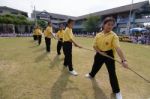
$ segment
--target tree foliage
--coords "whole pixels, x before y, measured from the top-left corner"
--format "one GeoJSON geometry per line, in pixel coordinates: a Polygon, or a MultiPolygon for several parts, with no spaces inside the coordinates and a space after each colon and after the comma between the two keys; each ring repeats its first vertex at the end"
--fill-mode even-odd
{"type": "Polygon", "coordinates": [[[43,20],[37,20],[37,24],[42,28],[46,28],[47,24],[47,22],[43,20]]]}
{"type": "Polygon", "coordinates": [[[88,32],[96,32],[100,29],[99,28],[100,17],[96,16],[89,16],[87,20],[84,22],[85,30],[88,32]]]}
{"type": "Polygon", "coordinates": [[[5,15],[0,15],[0,23],[10,24],[21,25],[32,25],[33,23],[33,21],[26,20],[28,19],[24,16],[20,15],[17,15],[7,14],[5,15]]]}

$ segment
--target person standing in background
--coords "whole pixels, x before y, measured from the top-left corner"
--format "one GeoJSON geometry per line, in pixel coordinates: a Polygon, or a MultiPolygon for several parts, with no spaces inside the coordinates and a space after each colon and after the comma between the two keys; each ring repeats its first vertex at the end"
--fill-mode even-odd
{"type": "Polygon", "coordinates": [[[44,32],[45,37],[46,51],[49,52],[50,52],[51,48],[51,40],[52,36],[55,38],[52,33],[53,33],[53,31],[52,27],[51,22],[48,22],[48,24],[46,30],[44,32]]]}
{"type": "Polygon", "coordinates": [[[39,26],[37,25],[34,31],[36,36],[35,35],[36,39],[37,41],[38,39],[38,44],[40,45],[41,44],[42,32],[39,26]]]}
{"type": "Polygon", "coordinates": [[[36,31],[37,31],[37,35],[38,43],[40,45],[41,44],[42,34],[42,33],[41,29],[38,25],[36,31]]]}
{"type": "Polygon", "coordinates": [[[34,27],[33,32],[33,40],[36,41],[37,40],[37,36],[35,31],[36,27],[34,27]]]}
{"type": "Polygon", "coordinates": [[[63,37],[65,30],[64,32],[64,27],[62,23],[60,26],[60,30],[56,33],[57,39],[58,37],[57,50],[57,54],[60,55],[61,53],[61,49],[63,46],[63,37]]]}

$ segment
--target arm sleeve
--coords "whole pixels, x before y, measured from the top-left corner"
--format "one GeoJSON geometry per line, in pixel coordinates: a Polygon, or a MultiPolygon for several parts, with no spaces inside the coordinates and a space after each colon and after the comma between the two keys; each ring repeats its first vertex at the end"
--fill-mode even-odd
{"type": "Polygon", "coordinates": [[[50,31],[52,34],[53,32],[53,30],[51,26],[50,31]]]}
{"type": "Polygon", "coordinates": [[[96,47],[97,45],[97,35],[94,39],[93,46],[96,47]]]}
{"type": "Polygon", "coordinates": [[[120,47],[119,38],[116,34],[113,38],[113,40],[112,44],[114,48],[120,47]]]}
{"type": "Polygon", "coordinates": [[[72,30],[67,30],[67,34],[69,39],[74,40],[74,36],[72,32],[72,30]]]}
{"type": "Polygon", "coordinates": [[[73,34],[71,33],[69,33],[69,38],[73,40],[73,34]]]}

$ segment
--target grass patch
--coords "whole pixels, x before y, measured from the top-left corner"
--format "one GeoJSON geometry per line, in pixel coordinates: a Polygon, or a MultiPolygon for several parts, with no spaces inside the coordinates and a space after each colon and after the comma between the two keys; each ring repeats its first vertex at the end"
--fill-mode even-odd
{"type": "MultiPolygon", "coordinates": [[[[45,43],[43,39],[42,45],[38,46],[33,42],[32,38],[23,38],[0,38],[0,99],[113,99],[111,95],[111,90],[108,76],[107,71],[104,65],[96,76],[96,80],[91,81],[83,76],[90,71],[93,62],[94,52],[92,52],[76,48],[73,48],[73,62],[75,70],[80,74],[76,77],[69,75],[67,70],[63,68],[63,62],[64,56],[62,55],[58,57],[56,53],[57,40],[52,40],[51,53],[47,55],[45,48],[45,43]]],[[[117,73],[121,89],[124,99],[146,99],[150,98],[150,84],[147,83],[130,71],[125,69],[118,64],[117,63],[116,69],[117,67],[117,73]]],[[[150,46],[141,45],[137,45],[129,43],[121,43],[122,48],[126,54],[129,64],[129,66],[146,78],[150,80],[150,46]]],[[[78,37],[76,41],[88,48],[92,48],[93,38],[86,38],[78,37]]]]}

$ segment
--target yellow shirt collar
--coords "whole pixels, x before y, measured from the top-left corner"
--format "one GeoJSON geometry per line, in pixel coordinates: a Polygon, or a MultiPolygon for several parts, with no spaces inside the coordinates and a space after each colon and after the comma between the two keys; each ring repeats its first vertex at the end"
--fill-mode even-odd
{"type": "Polygon", "coordinates": [[[111,32],[113,31],[107,32],[109,33],[104,33],[104,31],[102,31],[102,34],[106,36],[113,33],[111,32]]]}

